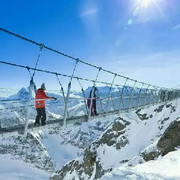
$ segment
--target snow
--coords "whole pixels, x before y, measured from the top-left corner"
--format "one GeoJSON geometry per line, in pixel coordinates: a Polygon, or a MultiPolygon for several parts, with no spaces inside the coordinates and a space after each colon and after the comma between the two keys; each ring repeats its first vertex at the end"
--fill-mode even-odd
{"type": "Polygon", "coordinates": [[[117,168],[119,164],[119,162],[126,160],[130,160],[135,157],[139,155],[139,153],[145,149],[147,147],[155,142],[156,142],[159,137],[159,134],[162,134],[169,124],[176,119],[179,115],[179,111],[174,111],[176,112],[171,113],[171,109],[170,107],[168,108],[164,107],[162,111],[163,112],[158,113],[153,110],[160,106],[159,105],[155,105],[150,107],[143,110],[142,114],[145,113],[150,114],[153,116],[147,120],[140,120],[136,113],[132,111],[128,113],[121,114],[120,117],[130,122],[131,123],[126,129],[125,135],[124,133],[123,135],[127,138],[129,142],[125,147],[121,148],[121,150],[117,150],[112,145],[111,147],[106,145],[101,146],[97,149],[98,155],[98,157],[102,163],[103,169],[108,169],[112,167],[117,168]],[[165,122],[162,130],[160,130],[160,126],[159,122],[163,120],[163,119],[169,117],[171,118],[166,122],[165,122]]]}
{"type": "Polygon", "coordinates": [[[30,166],[30,165],[22,161],[18,160],[11,159],[10,157],[4,155],[0,155],[0,180],[38,180],[48,180],[50,175],[44,171],[40,170],[30,166]]]}
{"type": "Polygon", "coordinates": [[[5,110],[4,106],[0,104],[0,108],[1,110],[5,110]]]}
{"type": "Polygon", "coordinates": [[[74,170],[72,173],[68,174],[64,177],[64,180],[73,180],[73,179],[76,180],[80,180],[76,171],[74,170]],[[72,175],[74,177],[76,177],[72,179],[72,178],[71,179],[72,175]]]}
{"type": "Polygon", "coordinates": [[[45,145],[49,152],[51,156],[56,162],[56,168],[58,169],[62,168],[62,166],[71,160],[77,157],[77,153],[79,152],[79,148],[77,147],[75,147],[69,144],[65,145],[60,145],[63,141],[59,134],[54,134],[50,136],[47,136],[46,131],[45,135],[47,137],[43,139],[43,144],[45,145]]]}
{"type": "Polygon", "coordinates": [[[105,176],[100,179],[102,180],[118,180],[124,177],[123,180],[131,180],[129,179],[138,180],[179,180],[180,178],[180,170],[179,172],[180,166],[180,150],[176,150],[178,151],[171,152],[164,156],[164,157],[141,164],[139,164],[134,167],[119,167],[121,168],[115,170],[110,173],[106,174],[105,176]]]}
{"type": "Polygon", "coordinates": [[[109,115],[111,116],[104,117],[100,117],[92,120],[88,122],[85,122],[80,125],[68,125],[66,129],[61,128],[59,133],[49,135],[49,131],[44,131],[44,137],[42,140],[44,145],[45,145],[49,152],[51,156],[56,162],[56,168],[59,169],[68,162],[72,160],[73,159],[75,159],[83,153],[85,147],[87,147],[92,141],[97,139],[108,126],[112,123],[114,119],[114,115],[109,115]]]}
{"type": "Polygon", "coordinates": [[[121,179],[126,180],[178,180],[180,179],[180,170],[179,172],[180,164],[180,150],[173,152],[168,153],[165,157],[160,157],[156,160],[151,161],[140,164],[138,163],[143,160],[139,155],[141,151],[146,150],[146,152],[150,151],[155,148],[160,135],[161,135],[172,121],[177,120],[179,116],[180,108],[179,110],[180,101],[175,101],[171,104],[177,107],[177,110],[174,112],[171,111],[171,108],[164,107],[161,112],[158,113],[153,110],[157,108],[156,106],[144,109],[141,113],[152,114],[154,116],[144,121],[138,121],[136,116],[133,112],[120,116],[125,119],[128,117],[131,123],[126,133],[127,137],[128,137],[129,143],[126,147],[122,148],[121,151],[117,151],[112,147],[104,146],[99,148],[99,152],[102,163],[105,169],[111,167],[114,169],[111,173],[106,174],[101,180],[117,180],[121,179]],[[117,163],[124,159],[125,160],[127,159],[131,161],[131,163],[135,167],[129,167],[128,164],[121,165],[117,163]],[[160,129],[162,120],[169,117],[168,121],[165,121],[162,129],[160,129]],[[105,154],[103,156],[102,150],[105,154]],[[111,158],[104,158],[109,157],[111,158]]]}
{"type": "Polygon", "coordinates": [[[180,150],[177,151],[168,153],[168,154],[161,159],[159,159],[155,161],[151,161],[144,163],[140,165],[135,166],[137,167],[132,168],[132,170],[138,173],[153,174],[157,175],[162,176],[165,178],[170,178],[174,179],[176,178],[180,178],[180,150]]]}
{"type": "MultiPolygon", "coordinates": [[[[155,147],[158,139],[171,122],[178,118],[180,110],[173,112],[171,112],[171,108],[164,107],[160,113],[153,110],[159,107],[159,105],[155,105],[140,111],[141,114],[153,115],[146,120],[140,120],[137,114],[133,111],[126,113],[122,113],[118,115],[112,115],[105,117],[97,117],[88,122],[82,124],[78,126],[73,124],[64,129],[60,129],[60,132],[51,134],[47,129],[43,131],[43,139],[39,138],[39,134],[33,133],[34,137],[37,137],[38,142],[48,149],[48,152],[56,163],[56,170],[59,170],[64,165],[73,159],[76,159],[83,154],[83,149],[93,141],[100,137],[104,131],[108,129],[108,128],[115,118],[120,117],[131,123],[126,127],[124,136],[128,139],[129,143],[124,147],[119,150],[112,146],[103,145],[98,147],[97,151],[99,159],[102,165],[103,169],[113,168],[114,170],[110,173],[104,176],[101,180],[113,180],[120,179],[127,180],[125,179],[143,180],[147,179],[152,180],[159,179],[157,180],[170,179],[174,180],[180,178],[180,174],[178,170],[180,169],[180,150],[170,153],[158,160],[147,162],[142,164],[138,164],[140,159],[139,155],[145,148],[148,152],[155,147]],[[125,160],[133,160],[135,167],[129,167],[121,164],[120,162],[125,160]],[[162,124],[161,125],[162,120],[168,118],[170,118],[162,124]]],[[[0,155],[0,180],[8,179],[9,180],[23,179],[32,180],[34,179],[43,180],[49,179],[50,174],[47,173],[34,167],[29,164],[17,159],[12,159],[8,156],[0,155]]],[[[80,96],[71,94],[71,98],[77,99],[71,102],[70,101],[69,110],[71,115],[80,115],[84,114],[83,108],[84,104],[83,100],[79,100],[80,96]]],[[[61,103],[59,105],[51,103],[48,107],[49,111],[49,115],[57,118],[61,117],[58,108],[62,107],[61,103]]],[[[70,180],[73,175],[78,180],[77,172],[74,171],[68,175],[63,179],[70,180]]],[[[21,116],[16,112],[11,112],[13,117],[15,113],[17,119],[21,122],[21,116]]],[[[18,95],[21,96],[26,97],[26,92],[23,88],[18,95]]],[[[180,107],[180,101],[172,103],[175,106],[180,107]]],[[[91,179],[94,178],[96,169],[95,167],[91,179]]],[[[4,109],[4,106],[0,104],[0,109],[4,109]]],[[[20,98],[16,96],[10,96],[13,97],[20,98]]],[[[11,115],[9,112],[7,116],[11,115]]],[[[4,119],[6,117],[3,113],[4,119]]]]}

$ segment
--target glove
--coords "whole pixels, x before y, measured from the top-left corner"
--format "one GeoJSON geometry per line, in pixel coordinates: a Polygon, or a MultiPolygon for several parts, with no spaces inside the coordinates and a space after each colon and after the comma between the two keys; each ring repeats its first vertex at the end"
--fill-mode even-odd
{"type": "Polygon", "coordinates": [[[53,97],[52,98],[52,99],[57,100],[57,98],[53,97]]]}

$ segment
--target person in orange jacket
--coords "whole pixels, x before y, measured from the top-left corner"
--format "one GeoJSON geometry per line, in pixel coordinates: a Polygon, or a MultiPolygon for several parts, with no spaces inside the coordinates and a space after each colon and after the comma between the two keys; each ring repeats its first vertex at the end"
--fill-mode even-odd
{"type": "Polygon", "coordinates": [[[47,96],[45,92],[46,88],[45,89],[45,85],[44,83],[40,86],[42,87],[38,89],[36,93],[35,100],[35,104],[37,112],[36,120],[35,121],[35,125],[40,125],[40,119],[41,121],[41,125],[45,125],[46,123],[46,117],[45,102],[46,99],[52,99],[57,100],[56,98],[47,96]]]}

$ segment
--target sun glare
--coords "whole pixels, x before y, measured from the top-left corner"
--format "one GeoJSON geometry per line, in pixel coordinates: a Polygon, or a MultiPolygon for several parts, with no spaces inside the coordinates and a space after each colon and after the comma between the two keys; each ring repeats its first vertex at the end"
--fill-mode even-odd
{"type": "Polygon", "coordinates": [[[128,12],[132,15],[129,17],[128,16],[127,25],[132,25],[136,23],[143,23],[156,19],[160,18],[164,18],[165,19],[166,17],[163,11],[160,7],[161,7],[162,4],[163,6],[164,0],[131,0],[132,3],[132,7],[130,7],[130,11],[128,12]]]}
{"type": "Polygon", "coordinates": [[[138,2],[139,6],[143,8],[147,8],[151,6],[153,4],[155,0],[138,0],[138,2]]]}

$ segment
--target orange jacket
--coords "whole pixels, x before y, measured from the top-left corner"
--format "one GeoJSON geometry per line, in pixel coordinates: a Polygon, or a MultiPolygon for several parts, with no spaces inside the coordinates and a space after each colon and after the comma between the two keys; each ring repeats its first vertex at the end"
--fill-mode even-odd
{"type": "Polygon", "coordinates": [[[35,101],[36,109],[39,108],[44,108],[45,106],[45,100],[47,99],[51,99],[52,97],[47,96],[44,91],[43,89],[39,88],[36,93],[35,101]]]}

